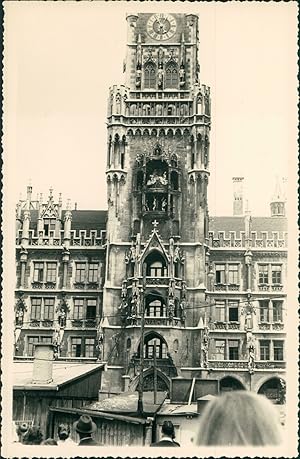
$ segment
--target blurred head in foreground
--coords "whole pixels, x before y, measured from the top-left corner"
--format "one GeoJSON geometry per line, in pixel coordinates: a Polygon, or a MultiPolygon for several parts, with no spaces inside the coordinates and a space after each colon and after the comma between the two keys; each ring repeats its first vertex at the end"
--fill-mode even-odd
{"type": "Polygon", "coordinates": [[[23,438],[23,443],[29,445],[40,445],[43,439],[43,435],[41,431],[39,426],[31,426],[33,427],[29,427],[26,433],[23,438]]]}
{"type": "Polygon", "coordinates": [[[232,391],[220,396],[209,402],[202,415],[200,421],[200,426],[195,438],[196,445],[216,446],[220,445],[225,446],[241,446],[245,445],[258,446],[275,446],[281,443],[282,439],[281,427],[278,414],[271,402],[264,396],[255,394],[248,391],[232,391]]]}

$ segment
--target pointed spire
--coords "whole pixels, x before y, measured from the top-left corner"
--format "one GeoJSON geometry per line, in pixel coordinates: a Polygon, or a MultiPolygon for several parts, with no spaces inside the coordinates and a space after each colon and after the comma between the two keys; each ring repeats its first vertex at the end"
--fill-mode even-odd
{"type": "Polygon", "coordinates": [[[276,180],[274,192],[272,197],[271,202],[284,202],[284,198],[282,190],[279,179],[279,178],[277,175],[276,180]]]}
{"type": "Polygon", "coordinates": [[[278,216],[280,217],[285,216],[285,207],[286,199],[279,180],[278,175],[276,178],[276,182],[274,191],[270,204],[271,212],[271,216],[274,217],[278,216]]]}

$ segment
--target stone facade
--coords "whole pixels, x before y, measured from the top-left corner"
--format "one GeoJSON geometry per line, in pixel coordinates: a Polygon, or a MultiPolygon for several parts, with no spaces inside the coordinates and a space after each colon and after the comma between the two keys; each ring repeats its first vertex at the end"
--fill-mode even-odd
{"type": "MultiPolygon", "coordinates": [[[[258,218],[243,214],[242,204],[232,217],[209,217],[207,202],[209,171],[210,89],[199,81],[198,16],[187,14],[144,14],[127,16],[128,35],[126,61],[126,86],[112,86],[109,91],[108,107],[107,177],[108,211],[62,211],[61,198],[56,205],[51,192],[47,203],[32,201],[29,186],[27,199],[18,204],[17,219],[16,354],[26,356],[32,355],[34,339],[52,339],[57,345],[56,357],[95,358],[108,363],[102,379],[102,395],[137,389],[140,371],[142,328],[144,337],[144,390],[153,389],[153,364],[155,351],[158,389],[169,391],[172,377],[203,377],[220,380],[221,390],[242,387],[258,391],[267,380],[271,383],[263,388],[274,399],[282,389],[285,365],[284,342],[285,290],[287,246],[286,227],[282,197],[272,198],[272,217],[258,218]],[[280,200],[280,212],[276,212],[276,199],[280,200]],[[54,298],[53,308],[49,299],[54,298]]],[[[244,199],[239,189],[238,204],[244,199]]]]}

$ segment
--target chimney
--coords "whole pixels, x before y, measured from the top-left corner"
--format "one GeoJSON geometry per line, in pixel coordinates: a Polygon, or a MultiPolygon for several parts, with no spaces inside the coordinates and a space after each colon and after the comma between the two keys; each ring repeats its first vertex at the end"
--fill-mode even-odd
{"type": "Polygon", "coordinates": [[[243,185],[244,177],[234,177],[232,178],[233,184],[233,215],[236,216],[242,216],[243,214],[243,185]]]}
{"type": "Polygon", "coordinates": [[[74,206],[74,210],[77,211],[77,202],[75,202],[74,206]]]}
{"type": "Polygon", "coordinates": [[[33,366],[33,370],[32,383],[35,384],[47,384],[53,381],[52,375],[53,371],[53,344],[36,344],[35,347],[33,366]]]}

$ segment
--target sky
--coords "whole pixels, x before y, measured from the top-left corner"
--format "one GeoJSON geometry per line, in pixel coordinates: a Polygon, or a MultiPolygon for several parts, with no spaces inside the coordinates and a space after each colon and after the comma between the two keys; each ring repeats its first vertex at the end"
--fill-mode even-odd
{"type": "Polygon", "coordinates": [[[123,65],[126,49],[126,12],[192,12],[199,15],[200,59],[200,82],[211,87],[212,115],[209,194],[208,199],[210,215],[232,215],[232,176],[245,176],[245,196],[253,215],[270,215],[269,204],[277,178],[288,177],[289,189],[295,190],[297,162],[297,64],[296,60],[297,14],[297,2],[199,2],[82,2],[23,2],[5,2],[4,36],[4,163],[5,185],[13,202],[26,195],[27,184],[31,182],[34,198],[41,192],[46,199],[53,186],[55,199],[61,191],[64,205],[69,197],[81,209],[106,209],[106,122],[108,89],[111,85],[124,83],[123,65]]]}

